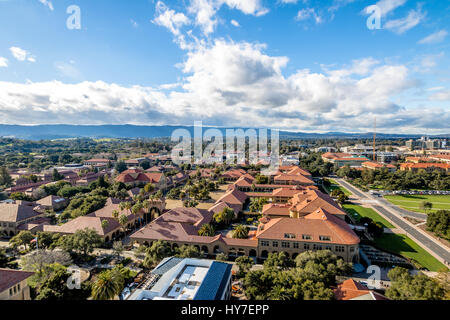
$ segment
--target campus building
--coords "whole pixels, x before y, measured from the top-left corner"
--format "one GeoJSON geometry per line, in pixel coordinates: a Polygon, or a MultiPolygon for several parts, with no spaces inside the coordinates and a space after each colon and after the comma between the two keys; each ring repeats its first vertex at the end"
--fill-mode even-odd
{"type": "Polygon", "coordinates": [[[31,300],[30,295],[30,289],[27,283],[27,279],[33,275],[33,272],[28,272],[17,270],[6,269],[0,268],[0,300],[31,300]]]}
{"type": "Polygon", "coordinates": [[[231,264],[209,260],[170,257],[163,260],[160,263],[151,273],[150,277],[127,298],[127,300],[229,300],[231,296],[231,264]]]}

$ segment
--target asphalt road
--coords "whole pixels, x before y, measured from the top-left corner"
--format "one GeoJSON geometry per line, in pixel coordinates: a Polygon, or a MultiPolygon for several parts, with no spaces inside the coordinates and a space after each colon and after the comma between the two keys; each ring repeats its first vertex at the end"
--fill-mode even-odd
{"type": "Polygon", "coordinates": [[[400,214],[406,216],[413,217],[411,218],[416,218],[421,220],[425,220],[427,219],[427,215],[422,213],[414,212],[404,209],[393,204],[387,200],[381,197],[378,200],[379,202],[385,206],[387,206],[394,210],[400,214]]]}
{"type": "MultiPolygon", "coordinates": [[[[401,218],[399,216],[405,215],[422,219],[426,219],[426,215],[418,213],[416,214],[398,207],[394,205],[382,198],[374,198],[378,201],[378,205],[372,205],[373,208],[381,213],[391,220],[408,234],[415,238],[423,246],[427,248],[446,261],[450,262],[450,252],[444,247],[440,246],[417,230],[416,228],[412,227],[401,218]],[[398,213],[398,215],[391,213],[386,207],[398,213]]],[[[342,179],[334,179],[339,183],[361,199],[372,199],[375,197],[372,197],[342,179]]]]}
{"type": "MultiPolygon", "coordinates": [[[[426,220],[427,219],[427,215],[422,213],[413,212],[399,207],[391,203],[387,200],[381,197],[372,197],[380,203],[380,205],[389,207],[390,209],[395,210],[398,214],[418,219],[422,220],[426,220]]],[[[364,192],[358,189],[346,181],[342,179],[335,179],[337,182],[341,184],[351,192],[362,200],[371,198],[364,192]]]]}
{"type": "Polygon", "coordinates": [[[450,252],[444,248],[438,245],[420,232],[415,229],[408,224],[402,219],[392,213],[383,207],[378,205],[373,205],[372,207],[390,219],[402,229],[419,241],[421,245],[425,246],[439,256],[446,261],[450,262],[450,252]]]}

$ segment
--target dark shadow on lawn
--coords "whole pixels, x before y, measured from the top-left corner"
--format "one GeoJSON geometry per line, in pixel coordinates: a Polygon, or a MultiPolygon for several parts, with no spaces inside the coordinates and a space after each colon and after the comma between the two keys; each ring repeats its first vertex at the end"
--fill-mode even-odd
{"type": "Polygon", "coordinates": [[[395,234],[385,234],[375,240],[376,246],[383,250],[388,252],[392,252],[398,254],[402,251],[403,252],[418,252],[408,244],[405,240],[406,237],[401,235],[395,234]]]}

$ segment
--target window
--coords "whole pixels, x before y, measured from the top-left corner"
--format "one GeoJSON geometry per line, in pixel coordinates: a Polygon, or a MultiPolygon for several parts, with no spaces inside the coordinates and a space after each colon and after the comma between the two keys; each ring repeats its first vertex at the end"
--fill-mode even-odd
{"type": "Polygon", "coordinates": [[[313,246],[313,250],[322,250],[322,246],[320,245],[314,244],[313,246]]]}
{"type": "Polygon", "coordinates": [[[323,235],[319,236],[319,240],[322,241],[331,241],[331,238],[328,236],[321,236],[323,235]]]}
{"type": "Polygon", "coordinates": [[[343,246],[336,246],[335,249],[336,252],[344,252],[345,251],[345,247],[343,246]]]}
{"type": "Polygon", "coordinates": [[[312,239],[311,235],[302,235],[302,239],[305,240],[311,240],[312,239]]]}
{"type": "Polygon", "coordinates": [[[332,248],[331,246],[325,246],[326,251],[327,250],[330,250],[331,252],[332,248]]]}
{"type": "Polygon", "coordinates": [[[269,241],[267,241],[263,240],[262,242],[261,240],[261,246],[267,247],[268,245],[269,247],[269,241]]]}
{"type": "Polygon", "coordinates": [[[309,250],[310,249],[310,245],[308,244],[304,244],[304,248],[305,250],[309,250]]]}
{"type": "Polygon", "coordinates": [[[290,243],[288,242],[281,242],[282,249],[283,248],[290,248],[290,243]]]}
{"type": "Polygon", "coordinates": [[[284,234],[284,238],[288,239],[292,239],[296,238],[295,234],[291,234],[288,233],[284,234]]]}
{"type": "Polygon", "coordinates": [[[13,294],[13,290],[11,287],[9,290],[9,295],[12,296],[13,294]]]}
{"type": "Polygon", "coordinates": [[[17,290],[20,291],[20,284],[17,285],[17,290]]]}
{"type": "Polygon", "coordinates": [[[354,247],[350,247],[350,252],[352,252],[352,254],[355,250],[355,248],[354,247]]]}
{"type": "Polygon", "coordinates": [[[294,242],[293,244],[293,248],[298,249],[299,247],[299,243],[298,242],[294,242]]]}
{"type": "Polygon", "coordinates": [[[274,247],[278,247],[278,241],[273,241],[272,247],[273,246],[274,247]]]}

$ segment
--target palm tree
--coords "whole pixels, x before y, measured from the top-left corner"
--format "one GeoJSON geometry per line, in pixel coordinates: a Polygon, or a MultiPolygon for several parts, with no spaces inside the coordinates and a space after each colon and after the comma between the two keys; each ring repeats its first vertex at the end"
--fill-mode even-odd
{"type": "Polygon", "coordinates": [[[125,226],[126,226],[128,222],[128,218],[125,214],[121,214],[118,220],[118,221],[122,228],[122,230],[125,234],[126,231],[125,226]]]}
{"type": "Polygon", "coordinates": [[[198,234],[200,236],[213,236],[215,235],[215,231],[214,227],[210,224],[205,224],[199,229],[198,234]]]}
{"type": "Polygon", "coordinates": [[[249,231],[247,227],[243,225],[238,225],[234,228],[233,233],[233,238],[241,239],[245,239],[248,238],[248,233],[249,231]]]}
{"type": "Polygon", "coordinates": [[[119,277],[117,273],[108,270],[100,273],[97,279],[94,283],[92,287],[92,298],[95,300],[110,300],[114,299],[116,295],[120,294],[121,290],[121,284],[122,280],[119,277]]]}
{"type": "Polygon", "coordinates": [[[117,210],[113,210],[112,213],[113,218],[117,219],[119,216],[119,211],[117,210]]]}
{"type": "Polygon", "coordinates": [[[145,220],[144,218],[145,222],[146,224],[147,222],[149,212],[150,214],[149,210],[151,206],[149,201],[148,200],[144,200],[142,204],[142,205],[145,210],[145,215],[144,213],[145,220]]]}

